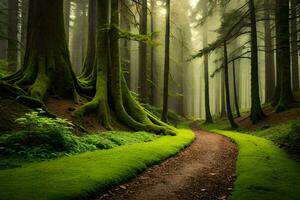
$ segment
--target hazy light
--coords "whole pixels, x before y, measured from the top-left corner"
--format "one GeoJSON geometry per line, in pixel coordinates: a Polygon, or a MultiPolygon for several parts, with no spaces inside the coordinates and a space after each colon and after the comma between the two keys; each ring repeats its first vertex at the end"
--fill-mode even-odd
{"type": "Polygon", "coordinates": [[[200,0],[190,0],[191,7],[194,8],[195,8],[197,4],[199,1],[200,0]]]}

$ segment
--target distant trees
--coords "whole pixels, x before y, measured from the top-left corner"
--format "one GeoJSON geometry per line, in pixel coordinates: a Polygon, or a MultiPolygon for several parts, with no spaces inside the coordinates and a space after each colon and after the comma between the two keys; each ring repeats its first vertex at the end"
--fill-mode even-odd
{"type": "Polygon", "coordinates": [[[164,73],[164,77],[163,96],[163,105],[162,118],[161,116],[162,121],[167,122],[168,120],[168,109],[169,93],[169,89],[170,63],[170,13],[171,11],[170,0],[166,0],[166,24],[165,43],[165,54],[164,73]]]}

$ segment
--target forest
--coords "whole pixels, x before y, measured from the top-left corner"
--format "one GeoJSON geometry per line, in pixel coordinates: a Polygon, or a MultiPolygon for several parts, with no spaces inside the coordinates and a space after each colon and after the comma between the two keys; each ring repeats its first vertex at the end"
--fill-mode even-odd
{"type": "Polygon", "coordinates": [[[300,40],[300,0],[0,0],[0,200],[190,200],[300,200],[300,77],[299,62],[300,40]]]}

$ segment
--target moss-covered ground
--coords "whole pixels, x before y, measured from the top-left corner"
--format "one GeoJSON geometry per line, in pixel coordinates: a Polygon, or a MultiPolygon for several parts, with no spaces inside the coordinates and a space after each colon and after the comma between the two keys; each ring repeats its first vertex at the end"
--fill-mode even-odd
{"type": "Polygon", "coordinates": [[[65,200],[70,199],[83,199],[91,195],[102,192],[106,189],[118,184],[121,184],[134,177],[148,167],[161,161],[177,153],[182,149],[190,144],[194,139],[194,134],[188,130],[179,130],[177,136],[164,136],[150,142],[122,146],[107,150],[99,150],[43,162],[26,164],[20,168],[0,170],[0,200],[12,199],[16,200],[20,199],[24,200],[61,199],[65,200]]]}
{"type": "MultiPolygon", "coordinates": [[[[235,131],[223,130],[228,128],[228,124],[224,121],[220,121],[218,124],[203,125],[202,128],[225,136],[233,140],[238,146],[239,150],[239,154],[237,162],[237,176],[231,199],[234,200],[298,200],[300,196],[300,165],[289,156],[285,151],[281,149],[268,139],[272,139],[274,141],[278,141],[282,137],[289,135],[290,131],[290,123],[277,126],[264,130],[259,130],[255,132],[251,132],[252,135],[235,131]],[[273,129],[277,129],[282,131],[280,134],[273,129]],[[254,136],[254,135],[264,136],[265,138],[254,136]]],[[[243,132],[247,132],[246,130],[242,130],[243,132]]]]}

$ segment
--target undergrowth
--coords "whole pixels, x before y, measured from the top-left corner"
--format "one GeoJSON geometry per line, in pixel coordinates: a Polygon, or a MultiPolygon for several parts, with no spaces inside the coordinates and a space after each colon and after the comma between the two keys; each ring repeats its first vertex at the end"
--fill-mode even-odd
{"type": "Polygon", "coordinates": [[[100,149],[110,149],[118,146],[152,141],[158,138],[159,136],[150,133],[142,132],[131,133],[125,132],[116,132],[116,131],[101,133],[79,137],[72,133],[74,124],[64,119],[58,118],[49,118],[43,115],[45,111],[39,110],[25,114],[25,116],[16,120],[19,125],[22,126],[22,130],[0,135],[0,157],[21,157],[28,160],[53,158],[66,155],[71,155],[88,151],[92,151],[100,149]]]}

